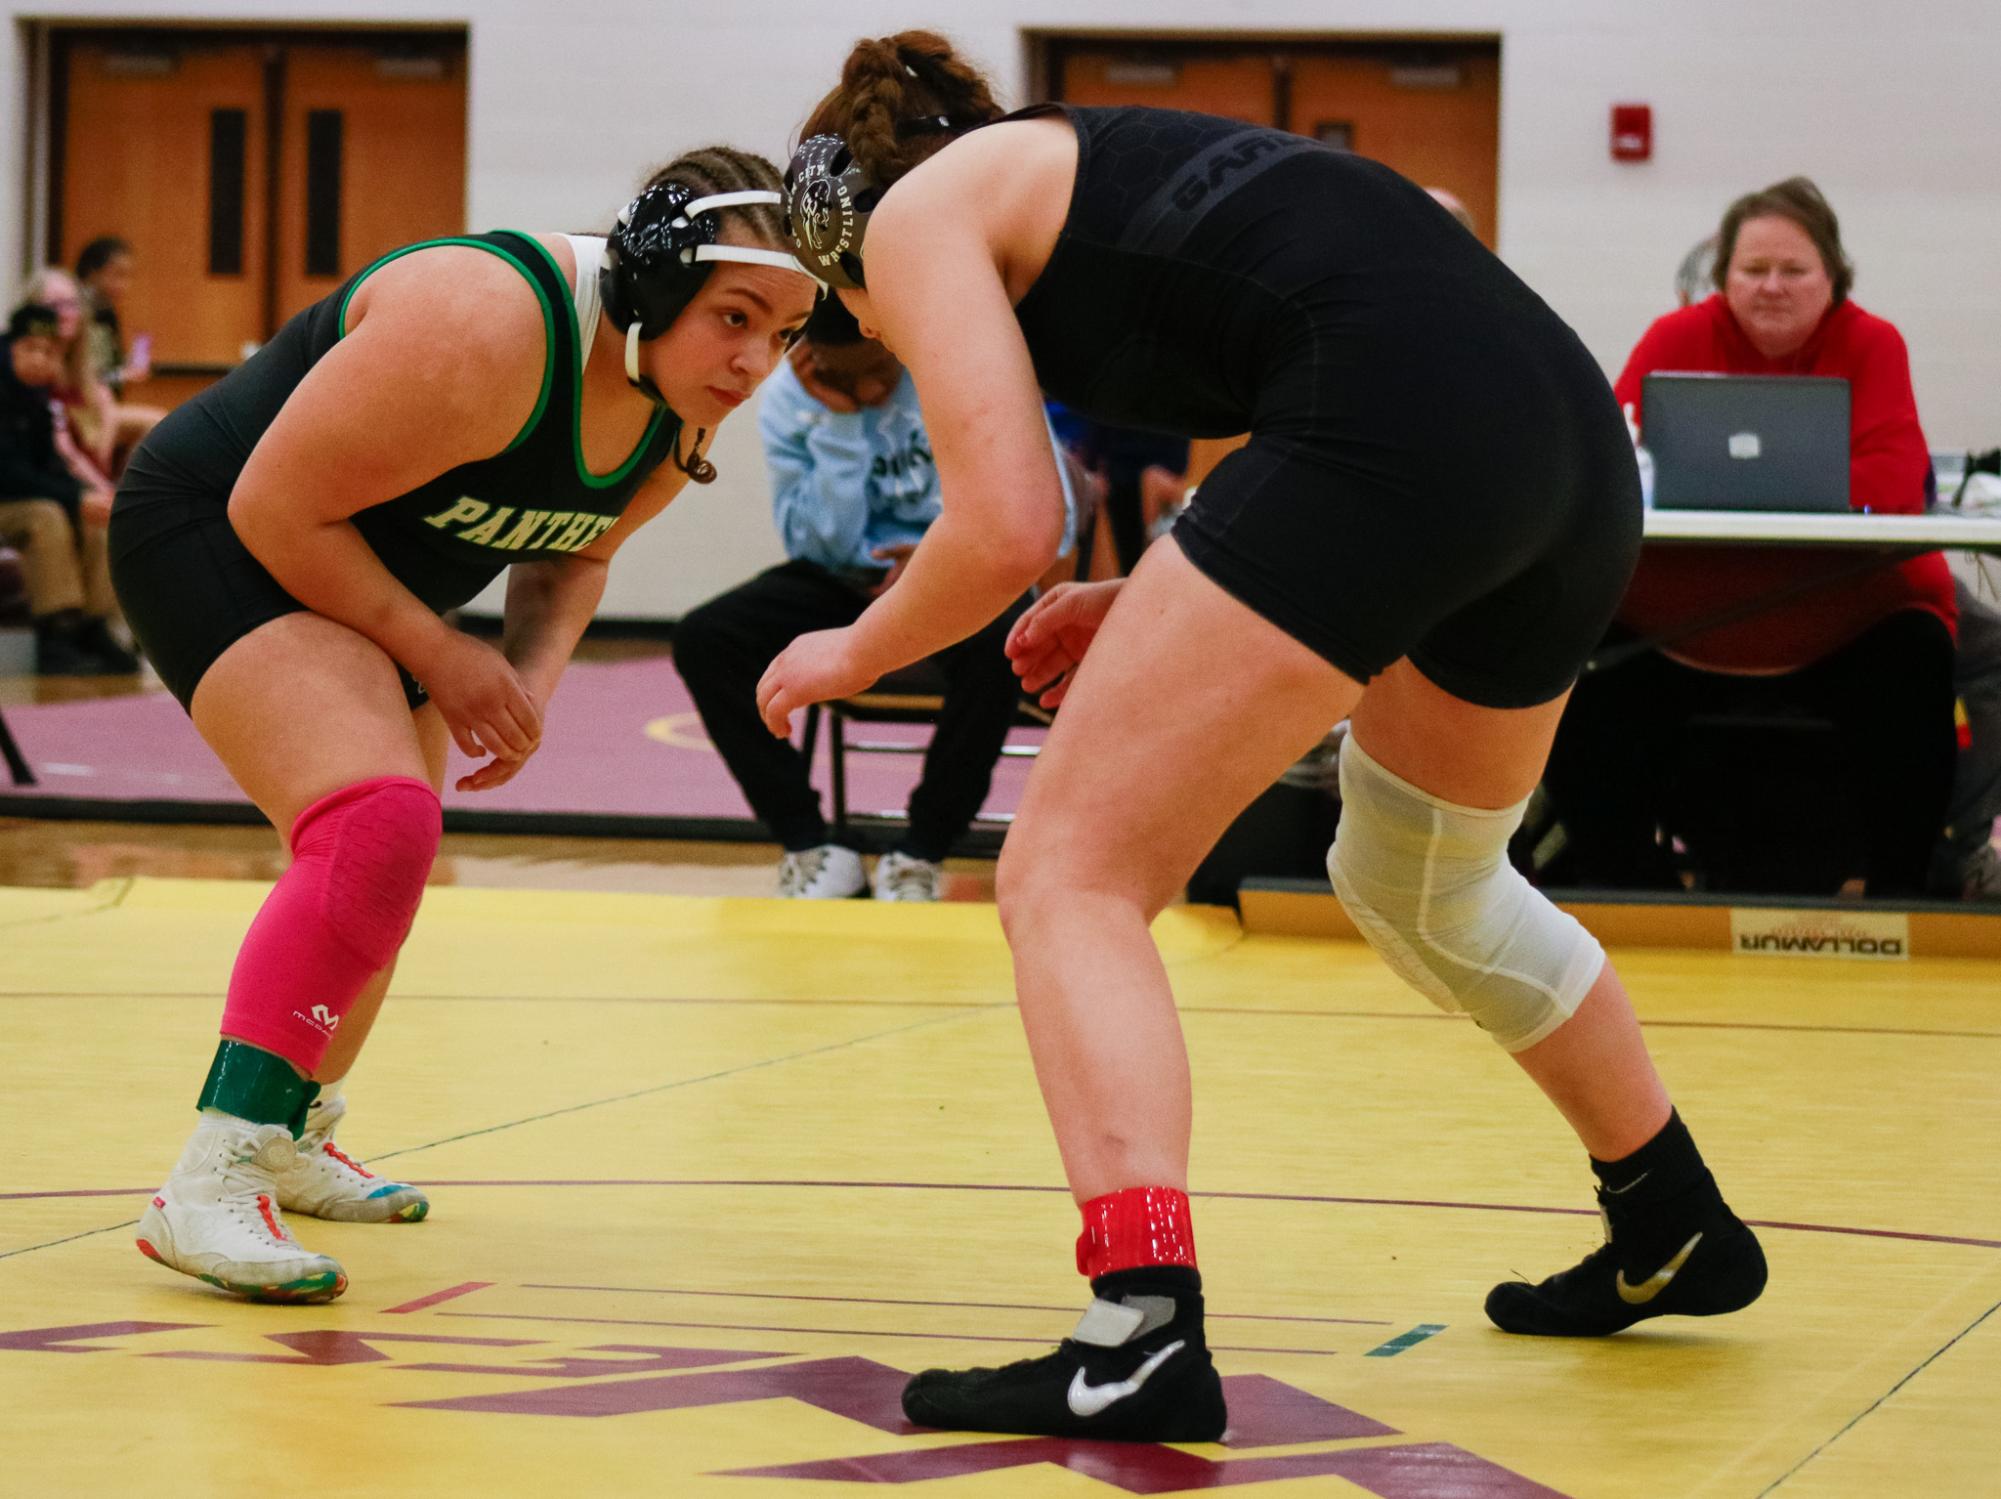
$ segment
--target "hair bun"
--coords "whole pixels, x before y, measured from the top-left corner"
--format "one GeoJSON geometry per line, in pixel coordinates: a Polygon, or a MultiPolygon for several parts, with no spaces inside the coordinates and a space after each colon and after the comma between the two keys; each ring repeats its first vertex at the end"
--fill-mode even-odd
{"type": "Polygon", "coordinates": [[[869,178],[885,189],[949,142],[954,134],[1001,115],[986,79],[938,33],[912,29],[890,36],[857,40],[843,66],[840,85],[819,103],[802,129],[801,140],[823,133],[841,136],[869,178]]]}
{"type": "Polygon", "coordinates": [[[911,72],[892,38],[865,39],[857,43],[843,70],[843,85],[850,88],[904,75],[911,72]]]}

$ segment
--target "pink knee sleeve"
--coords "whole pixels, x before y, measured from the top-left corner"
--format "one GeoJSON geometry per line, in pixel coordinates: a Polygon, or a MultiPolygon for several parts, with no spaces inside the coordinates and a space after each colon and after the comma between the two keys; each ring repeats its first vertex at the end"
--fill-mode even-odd
{"type": "Polygon", "coordinates": [[[343,1015],[373,975],[394,958],[412,923],[441,833],[441,802],[428,784],[408,777],[383,777],[355,784],[329,794],[299,813],[290,833],[293,861],[255,917],[232,972],[221,1032],[270,1051],[310,1072],[317,1067],[343,1015]]]}

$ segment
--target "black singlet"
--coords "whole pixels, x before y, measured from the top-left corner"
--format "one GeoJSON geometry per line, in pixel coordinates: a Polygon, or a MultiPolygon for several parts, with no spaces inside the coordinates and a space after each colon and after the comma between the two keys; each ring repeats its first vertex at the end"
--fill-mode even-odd
{"type": "Polygon", "coordinates": [[[1640,501],[1631,445],[1601,368],[1549,307],[1421,189],[1380,164],[1291,134],[1207,116],[1153,108],[1060,108],[1078,136],[1079,164],[1067,218],[1048,263],[1016,311],[1045,392],[1099,420],[1196,436],[1253,435],[1204,482],[1175,536],[1193,562],[1226,590],[1362,682],[1403,655],[1450,692],[1492,707],[1530,706],[1565,691],[1614,612],[1638,549],[1640,501]]]}
{"type": "Polygon", "coordinates": [[[169,414],[141,445],[120,485],[110,536],[114,579],[129,621],[166,683],[186,704],[202,674],[233,641],[275,616],[302,608],[243,548],[226,518],[228,498],[258,440],[308,372],[344,336],[347,306],[357,287],[379,267],[404,255],[445,244],[476,248],[504,259],[528,281],[542,305],[547,349],[541,397],[519,434],[501,453],[450,469],[408,493],[357,513],[353,522],[391,574],[429,607],[440,612],[467,603],[511,563],[564,556],[592,543],[615,522],[636,490],[672,452],[680,422],[660,412],[625,461],[610,474],[592,474],[584,463],[580,426],[583,358],[570,286],[546,249],[525,233],[497,232],[407,246],[368,266],[332,294],[295,315],[263,349],[227,377],[169,414]]]}

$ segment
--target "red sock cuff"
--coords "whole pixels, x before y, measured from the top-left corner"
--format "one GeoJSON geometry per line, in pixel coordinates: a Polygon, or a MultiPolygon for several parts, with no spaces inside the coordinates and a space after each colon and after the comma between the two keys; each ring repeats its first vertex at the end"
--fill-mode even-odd
{"type": "Polygon", "coordinates": [[[1177,1189],[1151,1186],[1128,1188],[1088,1200],[1081,1206],[1084,1228],[1077,1241],[1078,1272],[1092,1278],[1116,1271],[1153,1266],[1197,1266],[1188,1195],[1177,1189]]]}

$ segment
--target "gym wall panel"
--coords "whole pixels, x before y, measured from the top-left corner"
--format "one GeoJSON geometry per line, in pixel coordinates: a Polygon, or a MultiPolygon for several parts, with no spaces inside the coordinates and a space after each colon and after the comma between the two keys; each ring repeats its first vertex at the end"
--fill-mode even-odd
{"type": "MultiPolygon", "coordinates": [[[[2001,9],[1987,0],[1772,0],[1754,7],[1727,0],[1265,0],[1104,0],[1086,9],[1046,0],[874,4],[844,9],[760,0],[717,6],[679,0],[604,0],[584,8],[529,0],[476,0],[418,11],[386,0],[295,0],[256,8],[149,0],[46,0],[32,7],[7,2],[1,35],[0,254],[10,272],[26,267],[32,229],[14,209],[30,201],[25,20],[340,25],[464,23],[469,31],[468,222],[573,229],[602,225],[647,168],[684,147],[720,139],[780,155],[855,35],[929,23],[951,32],[1019,100],[1034,50],[1026,34],[1075,30],[1086,13],[1094,34],[1499,35],[1502,44],[1499,249],[1614,371],[1649,320],[1671,306],[1674,267],[1734,194],[1798,171],[1813,175],[1831,196],[1859,271],[1857,301],[1899,324],[1911,348],[1921,414],[1934,447],[2001,443],[2001,255],[2001,136],[1978,116],[2001,40],[2001,9]],[[1654,106],[1655,159],[1630,166],[1609,160],[1609,105],[1627,100],[1654,106]]],[[[716,451],[722,479],[688,495],[633,543],[610,580],[607,615],[671,617],[778,556],[751,415],[726,427],[716,451]]]]}

